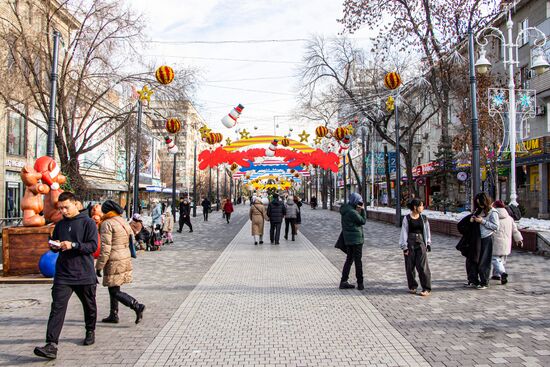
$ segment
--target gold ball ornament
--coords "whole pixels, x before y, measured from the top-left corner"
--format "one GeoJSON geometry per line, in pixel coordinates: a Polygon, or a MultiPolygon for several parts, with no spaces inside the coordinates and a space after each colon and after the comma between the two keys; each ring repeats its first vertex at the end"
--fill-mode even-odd
{"type": "Polygon", "coordinates": [[[230,167],[231,171],[235,171],[238,167],[239,166],[235,163],[232,163],[230,167]]]}
{"type": "Polygon", "coordinates": [[[321,126],[323,125],[319,126],[318,126],[315,131],[316,136],[322,138],[327,136],[329,132],[328,128],[325,126],[321,126]]]}
{"type": "Polygon", "coordinates": [[[284,138],[281,140],[281,144],[285,147],[288,147],[290,144],[290,140],[288,138],[284,138]]]}
{"type": "Polygon", "coordinates": [[[161,66],[156,70],[155,74],[157,81],[161,84],[165,85],[169,84],[173,81],[175,74],[172,68],[168,66],[161,66]]]}
{"type": "Polygon", "coordinates": [[[339,127],[334,130],[334,137],[337,141],[341,141],[348,133],[348,131],[347,127],[339,127]]]}
{"type": "Polygon", "coordinates": [[[172,133],[170,134],[175,134],[179,132],[181,128],[181,124],[179,120],[176,118],[171,118],[167,120],[166,124],[166,128],[167,132],[172,133]]]}
{"type": "Polygon", "coordinates": [[[397,72],[390,72],[385,75],[384,79],[384,83],[387,88],[391,90],[393,90],[397,88],[401,85],[402,82],[400,76],[397,72]]]}

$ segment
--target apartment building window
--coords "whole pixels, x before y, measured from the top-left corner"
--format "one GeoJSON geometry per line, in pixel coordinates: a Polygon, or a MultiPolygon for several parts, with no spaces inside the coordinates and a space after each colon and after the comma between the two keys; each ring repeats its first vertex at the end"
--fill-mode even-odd
{"type": "MultiPolygon", "coordinates": [[[[36,130],[36,140],[35,155],[36,157],[40,157],[46,155],[47,155],[47,139],[48,135],[41,129],[37,127],[36,130]]],[[[47,125],[46,123],[42,121],[38,121],[39,124],[47,129],[47,125]]]]}
{"type": "Polygon", "coordinates": [[[6,146],[8,154],[14,155],[25,156],[26,129],[26,123],[24,118],[18,114],[11,112],[8,114],[7,137],[7,142],[6,146]]]}
{"type": "MultiPolygon", "coordinates": [[[[528,32],[524,32],[522,35],[520,47],[528,43],[529,41],[529,36],[528,32]]],[[[525,31],[529,26],[528,20],[527,18],[520,22],[520,31],[525,31]]]]}
{"type": "Polygon", "coordinates": [[[530,70],[528,66],[529,65],[527,65],[520,68],[520,80],[521,88],[523,89],[527,89],[529,88],[530,70]]]}

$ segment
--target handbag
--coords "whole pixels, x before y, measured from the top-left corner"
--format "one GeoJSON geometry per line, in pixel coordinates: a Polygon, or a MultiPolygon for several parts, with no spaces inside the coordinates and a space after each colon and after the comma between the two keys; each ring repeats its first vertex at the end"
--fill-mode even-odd
{"type": "Polygon", "coordinates": [[[124,225],[124,224],[117,220],[118,223],[121,224],[121,225],[128,235],[129,237],[129,247],[130,253],[132,258],[137,258],[137,254],[136,249],[134,243],[132,234],[127,231],[125,226],[124,225]]]}
{"type": "Polygon", "coordinates": [[[340,235],[339,236],[335,245],[335,248],[337,248],[341,250],[343,252],[347,254],[347,247],[344,240],[343,232],[341,231],[340,235]]]}

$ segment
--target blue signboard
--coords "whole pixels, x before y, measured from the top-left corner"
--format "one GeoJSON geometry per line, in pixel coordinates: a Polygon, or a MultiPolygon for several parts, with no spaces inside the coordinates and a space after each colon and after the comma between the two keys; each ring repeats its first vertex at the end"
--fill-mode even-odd
{"type": "MultiPolygon", "coordinates": [[[[384,156],[384,152],[375,152],[374,155],[375,175],[385,175],[384,156]]],[[[389,172],[391,174],[396,172],[396,152],[388,152],[389,172]]],[[[370,153],[366,155],[366,160],[367,172],[370,173],[371,162],[370,153]]]]}

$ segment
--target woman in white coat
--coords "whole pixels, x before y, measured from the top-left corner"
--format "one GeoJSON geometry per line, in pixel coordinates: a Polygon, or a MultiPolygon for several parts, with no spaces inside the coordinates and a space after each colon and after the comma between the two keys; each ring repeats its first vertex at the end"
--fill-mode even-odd
{"type": "Polygon", "coordinates": [[[492,257],[493,275],[491,279],[500,280],[502,284],[506,284],[508,280],[508,275],[505,268],[507,257],[511,252],[512,246],[512,240],[518,243],[521,248],[523,244],[523,238],[517,227],[517,226],[513,219],[506,210],[505,205],[501,200],[497,200],[492,204],[498,213],[500,226],[498,230],[493,235],[493,250],[492,257]]]}

